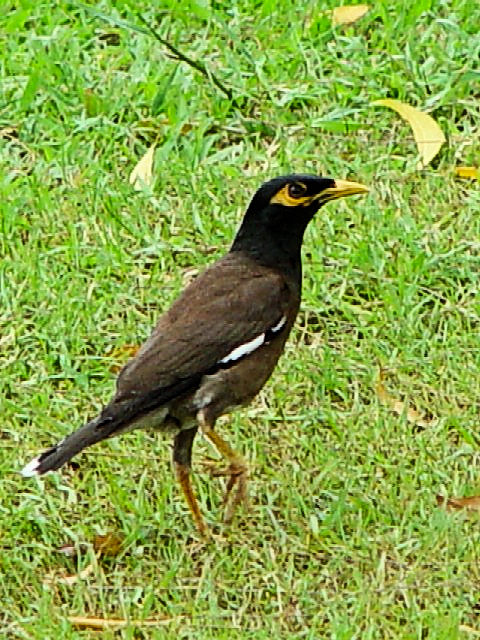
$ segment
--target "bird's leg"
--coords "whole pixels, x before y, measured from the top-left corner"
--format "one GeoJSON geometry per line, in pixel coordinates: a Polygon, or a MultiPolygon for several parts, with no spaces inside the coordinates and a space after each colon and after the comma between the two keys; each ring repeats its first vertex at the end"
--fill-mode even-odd
{"type": "Polygon", "coordinates": [[[246,463],[242,457],[232,449],[229,445],[219,434],[214,431],[214,422],[207,414],[205,408],[197,413],[198,424],[203,434],[215,447],[218,451],[229,463],[228,468],[224,471],[213,473],[217,476],[224,475],[229,477],[226,488],[226,492],[223,503],[225,507],[224,520],[225,523],[230,523],[237,505],[242,502],[246,508],[248,500],[247,491],[248,468],[246,463]],[[237,485],[236,492],[230,500],[230,495],[235,485],[237,485]]]}
{"type": "Polygon", "coordinates": [[[173,461],[176,477],[183,491],[186,501],[191,512],[197,529],[202,536],[208,536],[209,532],[199,508],[191,483],[191,457],[193,441],[197,431],[197,427],[180,431],[174,439],[173,456],[173,461]]]}

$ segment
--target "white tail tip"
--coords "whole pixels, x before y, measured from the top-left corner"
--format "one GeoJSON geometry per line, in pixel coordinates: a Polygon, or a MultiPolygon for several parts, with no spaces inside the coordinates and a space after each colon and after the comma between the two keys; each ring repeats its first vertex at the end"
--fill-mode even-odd
{"type": "Polygon", "coordinates": [[[21,474],[25,477],[32,477],[40,474],[38,473],[39,461],[39,456],[32,460],[21,470],[21,474]]]}

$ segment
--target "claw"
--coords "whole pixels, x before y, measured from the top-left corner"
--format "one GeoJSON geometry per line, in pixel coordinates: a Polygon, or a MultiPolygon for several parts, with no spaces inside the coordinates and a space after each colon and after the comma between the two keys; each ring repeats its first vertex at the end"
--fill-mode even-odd
{"type": "Polygon", "coordinates": [[[224,512],[224,523],[229,524],[232,520],[233,516],[238,505],[243,505],[244,509],[248,510],[248,493],[247,489],[248,481],[248,468],[244,465],[239,465],[231,464],[228,470],[230,476],[226,488],[225,495],[223,500],[224,512]],[[236,484],[236,491],[233,490],[236,484]]]}

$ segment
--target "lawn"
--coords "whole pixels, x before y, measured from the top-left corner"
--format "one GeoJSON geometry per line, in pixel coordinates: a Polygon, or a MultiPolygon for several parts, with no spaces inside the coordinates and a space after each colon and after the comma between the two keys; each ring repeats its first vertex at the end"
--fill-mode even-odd
{"type": "Polygon", "coordinates": [[[332,27],[328,11],[335,3],[266,0],[90,3],[5,0],[0,9],[0,340],[1,472],[0,637],[30,639],[100,637],[69,624],[69,615],[133,620],[123,631],[103,630],[101,638],[243,639],[472,638],[480,636],[479,515],[474,512],[448,510],[437,504],[436,495],[461,497],[479,495],[480,303],[480,191],[477,182],[458,179],[455,166],[479,164],[480,6],[471,0],[378,2],[352,26],[332,27]],[[251,195],[263,180],[296,170],[356,180],[371,186],[370,196],[334,202],[320,211],[304,239],[304,297],[296,327],[272,379],[251,406],[224,418],[217,428],[251,463],[251,508],[227,528],[221,522],[222,479],[211,479],[204,463],[217,454],[198,438],[194,453],[194,480],[203,511],[216,536],[214,544],[200,541],[171,471],[171,441],[161,435],[137,432],[93,447],[60,472],[38,480],[21,478],[18,471],[31,457],[94,415],[109,398],[125,347],[141,343],[186,282],[228,248],[251,195]],[[431,164],[421,171],[410,127],[395,113],[371,102],[394,97],[431,114],[448,139],[431,164]],[[135,191],[127,179],[141,156],[156,143],[153,185],[135,191]],[[148,30],[146,23],[184,55],[203,64],[210,78],[174,57],[148,30]],[[99,554],[93,544],[99,534],[120,538],[120,552],[99,554]],[[73,559],[59,552],[65,544],[77,549],[73,559]],[[379,370],[390,399],[378,392],[379,370]]]}

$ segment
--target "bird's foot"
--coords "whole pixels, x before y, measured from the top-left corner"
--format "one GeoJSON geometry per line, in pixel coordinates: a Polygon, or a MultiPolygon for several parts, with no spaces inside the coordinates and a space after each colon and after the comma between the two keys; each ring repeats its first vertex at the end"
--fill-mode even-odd
{"type": "Polygon", "coordinates": [[[245,462],[241,461],[235,461],[231,463],[226,467],[220,466],[218,460],[207,458],[202,461],[201,465],[213,478],[222,477],[228,478],[224,497],[222,501],[222,505],[224,509],[224,523],[229,524],[232,519],[237,506],[241,503],[246,510],[248,507],[248,494],[247,490],[248,482],[248,468],[245,462]]]}
{"type": "Polygon", "coordinates": [[[220,467],[221,463],[217,458],[205,457],[199,462],[196,464],[201,467],[205,473],[209,473],[211,477],[218,477],[228,475],[227,471],[224,467],[220,467]]]}
{"type": "Polygon", "coordinates": [[[226,470],[220,475],[228,476],[228,480],[223,501],[224,511],[224,523],[228,524],[231,522],[237,506],[241,504],[246,511],[248,508],[248,466],[243,462],[232,462],[226,470]]]}

